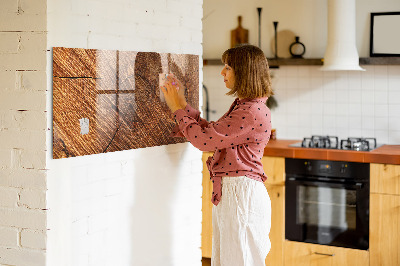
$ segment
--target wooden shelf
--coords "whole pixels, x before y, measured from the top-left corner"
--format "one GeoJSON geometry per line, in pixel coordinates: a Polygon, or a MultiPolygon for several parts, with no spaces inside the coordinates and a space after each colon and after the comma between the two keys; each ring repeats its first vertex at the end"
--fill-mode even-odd
{"type": "Polygon", "coordinates": [[[322,59],[320,58],[279,58],[277,59],[273,58],[269,58],[268,60],[270,67],[278,67],[282,65],[323,65],[322,59]]]}
{"type": "MultiPolygon", "coordinates": [[[[273,67],[278,67],[282,65],[322,65],[322,59],[320,58],[277,58],[279,59],[272,58],[268,58],[268,62],[270,67],[275,68],[273,67]]],[[[204,58],[203,63],[204,66],[209,65],[209,66],[214,65],[222,65],[222,63],[220,59],[205,59],[204,58]]]]}
{"type": "Polygon", "coordinates": [[[360,58],[360,61],[359,61],[361,65],[400,65],[400,57],[368,57],[366,58],[360,58]]]}
{"type": "MultiPolygon", "coordinates": [[[[323,58],[277,58],[279,59],[272,58],[268,58],[269,66],[272,68],[276,68],[280,66],[309,65],[323,65],[323,58]]],[[[365,58],[359,58],[360,65],[400,65],[400,57],[369,57],[365,58]]],[[[203,65],[206,66],[219,65],[223,65],[220,59],[203,59],[203,65]]]]}

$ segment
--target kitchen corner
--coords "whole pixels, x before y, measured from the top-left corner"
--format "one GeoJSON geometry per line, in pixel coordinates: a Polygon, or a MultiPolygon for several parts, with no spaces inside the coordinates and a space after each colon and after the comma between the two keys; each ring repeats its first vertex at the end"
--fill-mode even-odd
{"type": "MultiPolygon", "coordinates": [[[[264,151],[264,156],[262,162],[268,178],[265,184],[271,199],[272,207],[272,223],[270,235],[272,246],[271,250],[266,259],[266,265],[372,265],[396,265],[400,262],[399,245],[400,232],[397,225],[400,224],[400,145],[383,145],[370,151],[341,150],[321,148],[306,148],[289,146],[302,141],[298,140],[279,139],[270,141],[264,151]],[[328,205],[320,207],[305,207],[296,213],[306,213],[312,210],[310,218],[289,217],[287,206],[297,206],[302,195],[294,196],[293,189],[288,192],[287,160],[301,160],[305,164],[319,162],[318,168],[324,166],[323,168],[346,161],[345,167],[353,163],[362,165],[366,171],[361,171],[355,175],[363,175],[369,180],[364,186],[357,180],[355,189],[350,189],[348,185],[344,185],[340,192],[337,184],[329,192],[326,187],[317,187],[314,191],[323,190],[322,194],[316,195],[328,200],[339,199],[339,204],[331,203],[336,206],[344,204],[341,210],[333,209],[328,205]],[[311,223],[319,216],[332,217],[327,223],[343,223],[344,231],[349,231],[352,235],[360,229],[366,231],[366,237],[369,245],[366,249],[350,248],[344,247],[339,244],[320,244],[314,243],[322,240],[320,235],[317,240],[293,241],[289,240],[285,227],[287,219],[296,220],[303,219],[302,228],[309,227],[309,231],[315,230],[315,225],[308,226],[306,222],[311,223]],[[364,215],[368,228],[364,230],[360,224],[360,211],[364,208],[364,215]],[[351,198],[360,206],[355,207],[351,202],[351,198]],[[345,220],[335,222],[337,218],[345,220]]],[[[203,169],[203,212],[202,253],[204,258],[211,257],[211,237],[212,233],[211,218],[211,205],[209,201],[211,190],[207,168],[203,169]]],[[[203,153],[203,163],[212,152],[203,153]]],[[[298,186],[297,189],[312,188],[312,186],[298,186]]],[[[316,232],[324,231],[324,227],[320,226],[316,232]]],[[[311,190],[306,192],[309,196],[313,194],[311,190]]],[[[343,179],[348,177],[345,173],[343,179]]],[[[338,230],[334,228],[327,231],[338,230]]],[[[301,234],[310,234],[306,232],[301,234]]]]}

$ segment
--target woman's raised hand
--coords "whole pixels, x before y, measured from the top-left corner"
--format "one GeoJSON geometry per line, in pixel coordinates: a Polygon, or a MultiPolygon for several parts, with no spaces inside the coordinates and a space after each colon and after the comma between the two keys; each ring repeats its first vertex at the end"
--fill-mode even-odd
{"type": "Polygon", "coordinates": [[[186,107],[187,103],[185,98],[184,93],[185,90],[183,85],[173,74],[169,74],[165,82],[161,87],[163,93],[167,104],[171,111],[172,112],[174,112],[179,109],[183,109],[186,107]]]}

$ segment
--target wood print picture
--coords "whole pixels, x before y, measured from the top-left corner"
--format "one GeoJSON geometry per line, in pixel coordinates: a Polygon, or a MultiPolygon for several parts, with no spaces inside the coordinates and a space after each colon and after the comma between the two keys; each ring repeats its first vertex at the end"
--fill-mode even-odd
{"type": "Polygon", "coordinates": [[[145,52],[121,51],[54,47],[53,52],[53,159],[63,158],[163,145],[186,142],[186,138],[174,138],[169,136],[176,123],[166,104],[163,100],[163,95],[159,88],[159,76],[163,73],[173,73],[184,85],[187,102],[193,107],[198,108],[199,98],[199,57],[195,55],[145,52]]]}

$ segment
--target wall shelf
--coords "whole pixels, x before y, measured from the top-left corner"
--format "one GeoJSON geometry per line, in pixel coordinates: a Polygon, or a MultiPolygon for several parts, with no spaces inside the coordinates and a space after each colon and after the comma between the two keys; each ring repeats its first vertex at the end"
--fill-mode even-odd
{"type": "Polygon", "coordinates": [[[400,57],[369,57],[365,58],[360,58],[360,64],[363,65],[400,65],[400,57]]]}
{"type": "MultiPolygon", "coordinates": [[[[269,66],[272,68],[276,68],[280,66],[309,65],[322,65],[323,63],[322,58],[277,58],[279,59],[272,58],[268,58],[269,66]]],[[[368,57],[359,59],[360,65],[400,65],[400,57],[368,57]]],[[[203,59],[203,65],[206,66],[219,65],[223,65],[220,59],[203,59]]]]}
{"type": "MultiPolygon", "coordinates": [[[[320,58],[277,58],[279,59],[272,58],[268,58],[268,63],[271,68],[278,67],[282,65],[322,65],[322,59],[320,58]]],[[[220,59],[204,59],[203,61],[203,65],[205,66],[218,65],[222,65],[222,63],[220,59]]]]}

